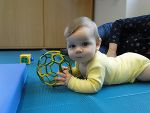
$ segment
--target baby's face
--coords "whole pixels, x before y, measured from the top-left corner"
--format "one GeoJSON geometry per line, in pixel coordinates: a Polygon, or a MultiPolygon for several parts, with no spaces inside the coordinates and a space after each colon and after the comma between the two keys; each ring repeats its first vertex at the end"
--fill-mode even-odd
{"type": "Polygon", "coordinates": [[[71,35],[71,36],[67,38],[67,46],[69,57],[73,60],[77,61],[79,63],[88,63],[88,61],[92,59],[95,54],[96,50],[96,40],[94,36],[93,35],[93,34],[89,28],[85,27],[81,27],[76,31],[71,35]]]}

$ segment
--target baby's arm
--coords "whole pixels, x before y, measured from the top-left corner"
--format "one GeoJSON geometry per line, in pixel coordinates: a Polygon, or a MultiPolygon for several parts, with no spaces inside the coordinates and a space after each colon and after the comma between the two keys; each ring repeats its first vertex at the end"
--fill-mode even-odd
{"type": "Polygon", "coordinates": [[[82,93],[94,93],[98,91],[99,91],[103,84],[105,75],[105,71],[103,67],[99,66],[95,66],[97,67],[90,67],[92,68],[88,69],[87,74],[88,72],[87,77],[87,79],[80,79],[71,75],[68,71],[69,70],[66,70],[62,73],[57,73],[63,78],[59,78],[57,79],[59,82],[60,83],[56,85],[62,85],[66,84],[68,88],[74,91],[82,93]]]}
{"type": "Polygon", "coordinates": [[[96,66],[89,68],[87,72],[87,79],[79,79],[77,78],[72,76],[69,81],[68,84],[68,88],[77,92],[86,93],[94,93],[100,90],[103,84],[105,75],[105,70],[104,68],[100,66],[98,66],[94,67],[96,66]]]}

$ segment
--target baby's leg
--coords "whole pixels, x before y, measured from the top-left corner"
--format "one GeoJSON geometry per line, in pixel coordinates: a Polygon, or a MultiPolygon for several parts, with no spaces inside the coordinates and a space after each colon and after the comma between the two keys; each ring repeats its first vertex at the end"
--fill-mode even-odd
{"type": "Polygon", "coordinates": [[[137,78],[138,80],[143,81],[150,81],[150,64],[137,78]]]}

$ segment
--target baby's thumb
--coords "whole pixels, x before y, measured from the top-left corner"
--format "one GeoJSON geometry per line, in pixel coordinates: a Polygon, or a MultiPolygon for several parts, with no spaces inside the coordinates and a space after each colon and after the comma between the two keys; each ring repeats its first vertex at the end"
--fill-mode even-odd
{"type": "Polygon", "coordinates": [[[64,71],[65,70],[69,70],[69,68],[64,66],[62,66],[62,70],[64,71]]]}

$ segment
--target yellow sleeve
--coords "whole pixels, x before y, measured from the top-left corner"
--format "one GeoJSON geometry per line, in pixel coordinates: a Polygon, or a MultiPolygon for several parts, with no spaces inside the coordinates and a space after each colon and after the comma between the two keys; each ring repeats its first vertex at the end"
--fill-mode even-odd
{"type": "MultiPolygon", "coordinates": [[[[98,91],[99,91],[103,84],[105,75],[105,68],[100,65],[92,65],[86,70],[88,70],[87,73],[87,79],[80,79],[76,77],[72,76],[68,83],[68,88],[74,91],[82,93],[94,93],[98,91]]],[[[96,64],[98,64],[97,62],[96,64]]]]}
{"type": "Polygon", "coordinates": [[[72,75],[76,77],[79,77],[80,75],[79,69],[79,65],[76,63],[75,62],[75,67],[72,67],[71,71],[72,69],[72,75]]]}
{"type": "Polygon", "coordinates": [[[74,75],[74,76],[78,74],[79,73],[79,69],[78,71],[77,67],[72,67],[72,75],[74,75]]]}

